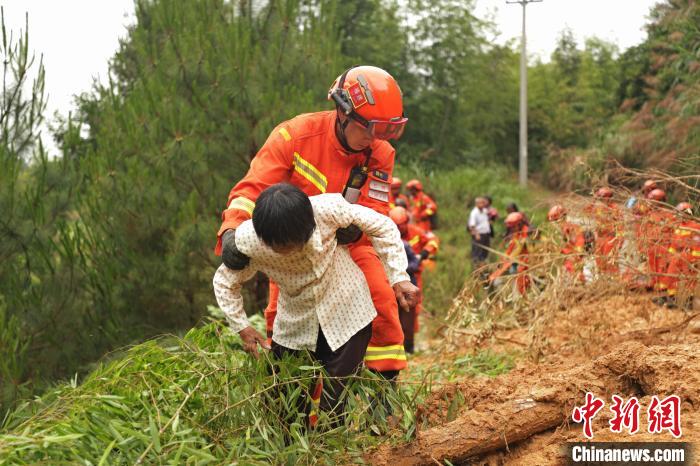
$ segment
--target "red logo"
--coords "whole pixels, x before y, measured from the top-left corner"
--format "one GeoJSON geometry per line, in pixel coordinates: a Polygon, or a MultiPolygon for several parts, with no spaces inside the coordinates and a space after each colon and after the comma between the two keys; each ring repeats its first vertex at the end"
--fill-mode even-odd
{"type": "Polygon", "coordinates": [[[356,109],[367,103],[367,100],[362,87],[358,81],[350,86],[347,90],[353,105],[355,109],[356,109]]]}
{"type": "MultiPolygon", "coordinates": [[[[676,395],[672,395],[660,400],[657,395],[653,395],[647,410],[648,432],[652,434],[658,434],[666,430],[676,438],[682,437],[681,423],[681,399],[676,395]]],[[[622,433],[625,428],[630,435],[639,432],[640,403],[636,397],[631,397],[626,401],[618,395],[612,395],[613,402],[610,408],[613,414],[612,419],[608,422],[610,431],[616,433],[622,433]]],[[[585,397],[585,403],[581,406],[574,407],[572,414],[573,421],[577,423],[583,423],[583,435],[589,439],[593,439],[592,421],[605,405],[605,401],[588,392],[585,397]]]]}
{"type": "Polygon", "coordinates": [[[583,422],[583,431],[585,436],[590,439],[593,437],[592,428],[592,421],[593,419],[603,407],[605,403],[602,399],[596,398],[592,393],[588,392],[586,395],[586,401],[584,405],[580,407],[575,407],[572,414],[572,418],[576,423],[583,422]]]}
{"type": "Polygon", "coordinates": [[[675,395],[669,396],[660,401],[658,397],[654,395],[648,409],[648,416],[649,424],[648,429],[649,433],[660,433],[664,430],[668,430],[674,437],[679,438],[682,433],[680,421],[680,406],[681,402],[679,397],[675,395]]]}
{"type": "Polygon", "coordinates": [[[632,434],[636,433],[639,429],[639,410],[640,408],[638,399],[632,396],[625,404],[623,399],[616,395],[612,395],[613,403],[610,409],[614,412],[614,417],[609,422],[611,432],[621,433],[624,428],[628,429],[629,433],[632,434]]]}

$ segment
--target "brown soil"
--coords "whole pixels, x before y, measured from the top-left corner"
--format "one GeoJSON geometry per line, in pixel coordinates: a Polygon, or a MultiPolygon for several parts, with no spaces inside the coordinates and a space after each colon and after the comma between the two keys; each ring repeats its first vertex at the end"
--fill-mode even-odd
{"type": "Polygon", "coordinates": [[[493,379],[483,378],[472,379],[437,389],[419,410],[420,429],[414,442],[396,447],[385,446],[368,458],[370,464],[385,465],[435,464],[447,459],[454,463],[499,465],[503,464],[536,465],[563,464],[563,446],[566,442],[584,440],[581,427],[570,420],[573,406],[581,404],[587,390],[606,400],[606,406],[594,420],[595,441],[672,441],[673,437],[668,433],[653,435],[646,433],[646,408],[652,395],[663,397],[674,393],[683,399],[682,415],[683,440],[695,443],[700,440],[700,315],[656,307],[648,296],[626,295],[603,297],[559,310],[544,318],[532,329],[514,329],[495,332],[490,339],[477,341],[480,347],[523,350],[535,341],[540,343],[538,362],[524,362],[508,373],[493,379]],[[612,433],[606,426],[611,414],[609,407],[613,394],[640,398],[640,432],[634,435],[612,433]],[[457,417],[447,421],[448,408],[456,403],[460,406],[457,417]]]}

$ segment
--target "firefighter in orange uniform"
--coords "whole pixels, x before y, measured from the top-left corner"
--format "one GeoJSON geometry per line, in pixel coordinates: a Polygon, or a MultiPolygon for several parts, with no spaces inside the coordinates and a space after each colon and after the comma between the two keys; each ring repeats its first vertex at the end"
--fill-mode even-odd
{"type": "MultiPolygon", "coordinates": [[[[395,150],[387,141],[401,137],[407,120],[403,114],[402,97],[398,84],[385,70],[370,66],[357,66],[349,69],[336,79],[328,93],[328,99],[335,103],[335,110],[300,115],[277,126],[252,161],[248,173],[231,190],[218,237],[216,252],[230,269],[239,269],[245,266],[247,258],[238,251],[235,245],[235,229],[252,215],[258,195],[269,186],[281,182],[289,182],[310,195],[325,193],[342,193],[348,202],[361,204],[386,215],[389,210],[390,182],[394,165],[395,150]]],[[[337,231],[338,243],[349,244],[351,256],[365,275],[378,315],[372,323],[373,332],[365,358],[366,366],[394,379],[400,370],[407,367],[397,303],[406,308],[418,299],[417,287],[391,287],[378,257],[366,237],[362,237],[358,227],[352,226],[337,231]]],[[[269,338],[277,307],[278,288],[271,282],[269,304],[265,312],[269,338]]]]}
{"type": "Polygon", "coordinates": [[[565,270],[573,275],[578,275],[578,280],[585,281],[582,268],[582,260],[585,248],[585,237],[580,226],[567,221],[567,211],[560,205],[553,205],[548,212],[548,220],[554,223],[558,223],[564,242],[564,244],[560,251],[563,255],[567,256],[564,263],[565,270]]]}
{"type": "Polygon", "coordinates": [[[516,271],[517,275],[516,282],[517,289],[521,295],[525,294],[530,285],[530,280],[527,274],[528,252],[528,248],[527,244],[529,233],[529,227],[525,221],[524,215],[520,212],[511,212],[506,218],[504,222],[506,226],[513,232],[509,240],[507,248],[505,252],[506,257],[500,267],[489,276],[489,282],[492,283],[498,278],[508,271],[513,265],[517,266],[516,271]]]}
{"type": "Polygon", "coordinates": [[[669,263],[669,251],[674,230],[674,223],[675,219],[673,214],[662,207],[661,203],[666,201],[666,193],[662,190],[657,188],[652,190],[647,194],[646,198],[651,204],[649,213],[647,215],[647,220],[644,224],[646,227],[639,232],[642,236],[642,242],[645,246],[648,265],[648,269],[650,276],[649,286],[656,291],[664,291],[666,288],[666,284],[663,278],[669,263]]]}
{"type": "MultiPolygon", "coordinates": [[[[438,251],[439,245],[439,240],[435,234],[427,230],[427,232],[418,226],[409,223],[409,216],[407,210],[402,207],[395,207],[389,212],[389,216],[397,226],[401,234],[402,239],[408,242],[415,254],[420,257],[421,264],[418,269],[414,274],[417,285],[422,292],[423,288],[422,273],[424,269],[424,265],[430,258],[434,258],[438,251]]],[[[422,310],[422,299],[415,307],[411,308],[409,315],[403,316],[407,313],[401,313],[403,327],[405,338],[405,343],[406,351],[412,354],[414,347],[414,335],[419,329],[418,317],[422,310]]]]}
{"type": "Polygon", "coordinates": [[[678,218],[677,223],[668,252],[670,257],[665,276],[661,278],[665,285],[667,295],[652,300],[657,304],[673,308],[679,305],[687,309],[692,309],[695,289],[697,285],[697,276],[700,271],[700,223],[692,219],[692,206],[687,202],[682,202],[676,206],[678,218]],[[683,290],[687,296],[680,303],[679,288],[683,290]]]}
{"type": "Polygon", "coordinates": [[[433,199],[424,192],[422,184],[419,180],[414,179],[407,182],[406,187],[408,191],[411,205],[411,221],[426,231],[432,231],[435,227],[435,222],[437,210],[437,205],[433,199]]]}
{"type": "Polygon", "coordinates": [[[390,198],[389,205],[391,209],[398,206],[408,209],[409,205],[409,199],[405,194],[401,193],[402,181],[399,177],[392,177],[391,186],[391,193],[390,198]]]}
{"type": "Polygon", "coordinates": [[[596,238],[595,251],[597,268],[600,273],[615,273],[618,271],[617,260],[618,251],[621,246],[622,240],[622,215],[618,205],[613,200],[613,192],[610,188],[602,187],[597,190],[594,194],[594,202],[586,208],[586,212],[591,214],[596,224],[596,238]]]}

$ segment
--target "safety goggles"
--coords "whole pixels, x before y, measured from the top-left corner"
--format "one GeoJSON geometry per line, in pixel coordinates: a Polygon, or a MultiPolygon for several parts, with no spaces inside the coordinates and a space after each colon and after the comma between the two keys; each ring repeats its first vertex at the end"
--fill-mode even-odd
{"type": "Polygon", "coordinates": [[[396,139],[398,140],[403,134],[408,118],[404,117],[396,117],[389,120],[367,120],[355,112],[351,112],[350,117],[361,126],[365,128],[372,137],[383,140],[396,139]]]}

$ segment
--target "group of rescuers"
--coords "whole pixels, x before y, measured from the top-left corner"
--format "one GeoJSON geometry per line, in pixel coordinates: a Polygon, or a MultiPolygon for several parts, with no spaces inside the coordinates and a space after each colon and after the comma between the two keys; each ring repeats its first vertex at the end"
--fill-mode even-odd
{"type": "Polygon", "coordinates": [[[354,66],[342,73],[331,86],[327,98],[335,104],[335,110],[299,115],[275,127],[252,161],[246,175],[230,191],[217,238],[215,253],[223,258],[213,280],[216,298],[232,330],[240,335],[245,350],[257,357],[259,347],[270,350],[274,358],[308,352],[326,371],[330,379],[316,383],[309,400],[308,425],[316,426],[318,411],[342,413],[341,395],[346,379],[364,366],[392,382],[407,365],[406,351],[413,352],[413,336],[421,306],[422,268],[430,267],[438,248],[438,239],[431,231],[435,223],[437,206],[415,179],[405,184],[408,196],[401,193],[401,181],[393,177],[395,150],[388,141],[400,138],[409,119],[404,116],[401,90],[392,75],[374,66],[354,66]],[[258,272],[264,273],[270,280],[268,307],[264,310],[268,336],[263,336],[250,325],[244,309],[240,286],[258,272]]]}
{"type": "MultiPolygon", "coordinates": [[[[564,260],[564,269],[574,281],[585,282],[592,279],[591,268],[600,276],[619,279],[631,289],[654,291],[658,294],[651,300],[658,305],[673,308],[691,309],[700,268],[700,224],[693,215],[692,204],[682,201],[673,208],[667,204],[667,194],[656,180],[645,180],[638,194],[628,198],[623,208],[616,202],[614,191],[608,187],[601,187],[594,192],[592,198],[575,216],[570,214],[565,206],[558,204],[551,207],[548,213],[548,221],[555,225],[559,233],[560,253],[564,260]]],[[[518,293],[525,294],[532,283],[528,267],[534,244],[533,237],[539,236],[521,212],[511,212],[504,221],[508,231],[507,248],[500,267],[489,275],[488,283],[496,283],[506,273],[515,274],[515,286],[518,293]]]]}

